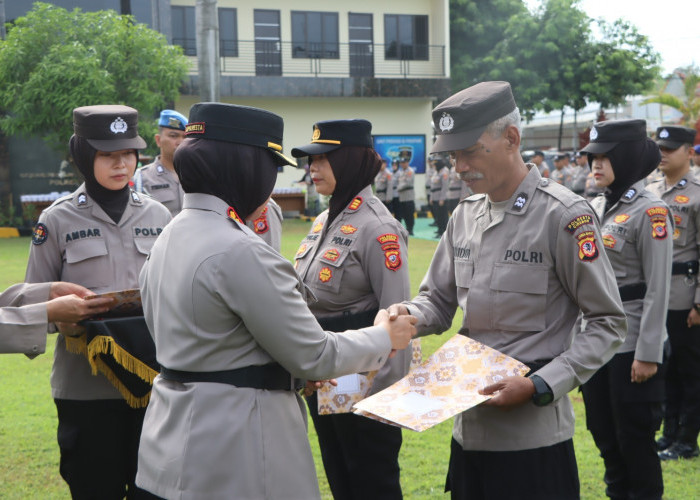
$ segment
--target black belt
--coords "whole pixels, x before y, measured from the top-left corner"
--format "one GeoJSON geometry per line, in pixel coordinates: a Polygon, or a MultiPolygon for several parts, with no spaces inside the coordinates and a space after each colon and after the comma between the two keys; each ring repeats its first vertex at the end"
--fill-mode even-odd
{"type": "Polygon", "coordinates": [[[619,287],[619,291],[622,302],[626,302],[638,299],[643,299],[646,293],[647,288],[645,283],[636,283],[634,284],[626,285],[619,287]]]}
{"type": "Polygon", "coordinates": [[[458,187],[449,187],[448,190],[453,191],[461,191],[462,187],[460,186],[456,186],[458,187]]]}
{"type": "Polygon", "coordinates": [[[194,372],[175,370],[161,367],[160,374],[163,379],[175,381],[182,383],[201,382],[207,382],[220,383],[249,388],[271,390],[284,390],[291,391],[296,389],[294,381],[289,372],[276,362],[265,365],[253,365],[236,369],[222,371],[202,372],[194,372]]]}
{"type": "Polygon", "coordinates": [[[672,275],[683,275],[692,276],[698,274],[699,264],[697,260],[682,262],[672,262],[672,275]]]}
{"type": "Polygon", "coordinates": [[[317,319],[323,329],[329,331],[341,332],[350,329],[359,329],[373,325],[378,309],[374,309],[367,311],[353,314],[345,312],[338,316],[322,318],[317,319]]]}
{"type": "Polygon", "coordinates": [[[403,188],[399,189],[399,193],[400,192],[410,191],[414,189],[413,187],[406,187],[408,188],[403,188]]]}

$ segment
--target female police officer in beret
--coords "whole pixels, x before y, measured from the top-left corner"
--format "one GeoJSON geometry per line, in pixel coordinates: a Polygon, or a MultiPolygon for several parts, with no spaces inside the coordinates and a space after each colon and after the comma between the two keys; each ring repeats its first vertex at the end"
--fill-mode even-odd
{"type": "Polygon", "coordinates": [[[665,318],[669,297],[672,255],[672,223],[667,205],[657,196],[644,188],[644,178],[659,165],[660,155],[657,145],[646,136],[646,122],[642,120],[613,120],[596,123],[591,131],[591,141],[585,148],[598,187],[607,189],[591,202],[601,222],[603,243],[614,271],[627,320],[628,329],[626,338],[616,355],[582,386],[587,424],[605,464],[606,493],[611,498],[632,498],[661,499],[663,491],[662,473],[655,445],[655,433],[660,426],[664,384],[661,368],[666,333],[665,318]]]}
{"type": "MultiPolygon", "coordinates": [[[[373,193],[370,185],[381,167],[381,159],[373,148],[370,122],[363,120],[320,121],[314,125],[311,143],[291,150],[295,157],[309,156],[311,176],[319,194],[330,195],[329,208],[316,219],[297,252],[295,266],[300,276],[318,300],[310,305],[310,309],[324,328],[335,331],[371,325],[378,309],[408,298],[410,291],[407,257],[407,232],[373,193]]],[[[315,394],[309,398],[309,409],[315,424],[325,469],[335,499],[401,498],[398,457],[402,439],[400,429],[349,413],[318,415],[317,399],[315,394]]],[[[387,362],[373,380],[371,394],[386,388],[408,372],[411,350],[406,350],[387,362]]]]}
{"type": "MultiPolygon", "coordinates": [[[[42,212],[34,232],[26,276],[26,282],[67,281],[82,285],[97,293],[138,287],[138,273],[157,236],[172,217],[164,205],[129,190],[128,183],[137,167],[138,151],[147,145],[138,134],[138,115],[136,109],[119,105],[77,107],[73,112],[74,132],[69,144],[72,157],[85,182],[73,193],[58,200],[42,212]]],[[[93,376],[87,359],[78,353],[86,350],[84,335],[77,338],[57,337],[51,383],[58,414],[58,441],[61,453],[60,471],[70,488],[73,498],[122,499],[127,491],[130,499],[137,493],[134,483],[138,442],[144,410],[131,408],[116,388],[101,374],[93,376]]]]}
{"type": "Polygon", "coordinates": [[[390,325],[386,312],[380,313],[376,326],[340,334],[324,332],[305,304],[305,289],[291,264],[247,227],[244,221],[258,219],[275,184],[278,165],[291,162],[281,155],[282,118],[265,110],[219,103],[199,103],[191,108],[186,139],[176,151],[174,164],[185,192],[183,210],[161,235],[141,273],[140,280],[145,317],[154,340],[161,372],[155,381],[141,436],[137,485],[165,498],[248,499],[276,498],[309,499],[320,497],[300,398],[294,390],[293,377],[318,380],[381,367],[393,348],[406,348],[414,329],[410,322],[390,325]]]}

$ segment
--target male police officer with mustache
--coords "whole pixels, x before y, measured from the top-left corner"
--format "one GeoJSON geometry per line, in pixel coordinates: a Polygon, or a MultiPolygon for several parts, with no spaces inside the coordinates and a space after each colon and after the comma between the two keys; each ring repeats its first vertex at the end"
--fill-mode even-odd
{"type": "Polygon", "coordinates": [[[457,305],[464,310],[464,319],[459,332],[526,363],[532,369],[528,377],[506,377],[480,391],[493,399],[456,417],[446,489],[459,499],[579,499],[579,484],[573,444],[574,414],[567,393],[582,383],[610,359],[626,334],[626,322],[612,268],[603,250],[598,222],[589,205],[569,190],[541,176],[535,164],[524,164],[520,154],[520,117],[508,82],[482,82],[450,97],[432,111],[439,135],[430,153],[450,151],[456,162],[456,169],[475,194],[461,201],[451,218],[418,293],[414,300],[391,306],[390,313],[396,315],[410,313],[418,317],[418,336],[449,330],[457,305]],[[587,323],[577,335],[571,332],[580,310],[587,323]]]}

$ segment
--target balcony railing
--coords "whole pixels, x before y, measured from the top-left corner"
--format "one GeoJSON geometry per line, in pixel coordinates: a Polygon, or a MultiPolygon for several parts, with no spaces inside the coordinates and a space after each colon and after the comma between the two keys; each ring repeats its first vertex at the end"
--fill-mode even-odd
{"type": "MultiPolygon", "coordinates": [[[[223,41],[220,51],[221,70],[222,74],[246,76],[264,75],[269,76],[357,77],[392,78],[446,78],[445,46],[436,45],[410,45],[359,43],[294,44],[288,41],[248,41],[223,41]]],[[[190,56],[196,56],[193,40],[174,40],[174,42],[186,48],[185,53],[190,56]]],[[[191,68],[193,72],[197,71],[195,59],[191,68]]]]}

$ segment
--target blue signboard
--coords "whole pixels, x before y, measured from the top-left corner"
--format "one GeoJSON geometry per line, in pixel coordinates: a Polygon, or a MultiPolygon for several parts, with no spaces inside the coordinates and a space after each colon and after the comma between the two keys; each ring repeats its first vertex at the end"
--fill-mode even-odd
{"type": "Polygon", "coordinates": [[[391,165],[392,160],[402,157],[408,157],[410,165],[416,173],[425,173],[426,164],[426,140],[425,135],[373,135],[374,147],[378,154],[391,165]]]}

